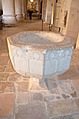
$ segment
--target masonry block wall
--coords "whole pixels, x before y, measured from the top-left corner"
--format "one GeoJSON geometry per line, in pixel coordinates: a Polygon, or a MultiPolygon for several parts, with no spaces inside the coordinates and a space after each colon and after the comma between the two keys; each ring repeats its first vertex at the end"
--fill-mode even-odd
{"type": "Polygon", "coordinates": [[[70,10],[68,22],[67,29],[66,35],[67,33],[67,35],[72,37],[73,38],[75,39],[73,40],[77,40],[79,29],[79,0],[74,0],[76,1],[72,0],[70,10]]]}

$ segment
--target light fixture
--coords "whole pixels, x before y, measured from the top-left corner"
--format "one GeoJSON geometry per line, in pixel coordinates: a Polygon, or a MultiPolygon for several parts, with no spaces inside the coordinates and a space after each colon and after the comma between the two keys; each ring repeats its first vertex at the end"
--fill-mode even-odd
{"type": "Polygon", "coordinates": [[[33,0],[30,0],[30,2],[33,2],[33,0]]]}

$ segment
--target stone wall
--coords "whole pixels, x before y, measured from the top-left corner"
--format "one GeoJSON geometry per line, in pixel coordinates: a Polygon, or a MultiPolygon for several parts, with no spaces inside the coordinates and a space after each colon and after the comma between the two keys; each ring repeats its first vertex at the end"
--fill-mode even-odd
{"type": "Polygon", "coordinates": [[[73,40],[77,40],[79,29],[79,0],[74,0],[76,1],[72,0],[70,10],[68,22],[67,29],[66,35],[67,33],[67,35],[72,37],[73,38],[75,39],[73,40]]]}
{"type": "Polygon", "coordinates": [[[72,0],[63,0],[65,1],[62,0],[61,3],[61,4],[60,17],[59,15],[60,19],[59,17],[59,24],[61,25],[59,25],[61,29],[61,31],[60,32],[64,34],[66,34],[66,31],[68,22],[70,9],[71,3],[72,0]]]}
{"type": "Polygon", "coordinates": [[[2,4],[1,0],[0,1],[0,9],[2,9],[2,4]]]}

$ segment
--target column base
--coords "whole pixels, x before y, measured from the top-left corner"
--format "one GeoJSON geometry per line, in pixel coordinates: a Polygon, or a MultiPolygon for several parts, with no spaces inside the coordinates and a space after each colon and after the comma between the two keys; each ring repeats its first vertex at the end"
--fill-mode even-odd
{"type": "Polygon", "coordinates": [[[6,25],[15,25],[16,24],[16,20],[15,16],[9,15],[3,15],[3,23],[6,25]]]}
{"type": "Polygon", "coordinates": [[[23,19],[26,19],[26,16],[28,16],[24,13],[22,13],[23,19]]]}
{"type": "Polygon", "coordinates": [[[19,21],[23,20],[23,15],[21,14],[16,14],[16,20],[19,21]]]}

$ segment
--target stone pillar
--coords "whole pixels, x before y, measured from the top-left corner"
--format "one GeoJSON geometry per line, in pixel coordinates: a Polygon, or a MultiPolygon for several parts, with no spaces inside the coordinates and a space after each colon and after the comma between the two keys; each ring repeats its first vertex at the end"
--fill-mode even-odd
{"type": "Polygon", "coordinates": [[[71,37],[76,41],[78,36],[79,28],[79,0],[72,0],[70,9],[68,22],[67,26],[66,35],[71,37]]]}
{"type": "Polygon", "coordinates": [[[23,20],[22,19],[22,0],[15,0],[15,12],[17,21],[23,20]]]}
{"type": "Polygon", "coordinates": [[[42,18],[45,23],[46,12],[47,2],[47,0],[43,0],[42,9],[42,18]]]}
{"type": "Polygon", "coordinates": [[[61,21],[62,22],[61,25],[61,33],[71,37],[75,40],[75,44],[78,36],[79,28],[79,0],[66,0],[63,2],[62,3],[61,9],[62,7],[62,13],[60,17],[62,18],[61,21]]]}
{"type": "Polygon", "coordinates": [[[60,27],[60,20],[61,16],[60,18],[61,6],[61,2],[62,0],[61,1],[59,0],[58,1],[54,0],[53,2],[53,6],[54,16],[54,26],[59,27],[60,27]]]}
{"type": "Polygon", "coordinates": [[[27,5],[28,1],[26,0],[22,0],[22,15],[25,20],[27,17],[27,5]]]}
{"type": "Polygon", "coordinates": [[[51,11],[52,9],[51,15],[52,13],[51,18],[51,24],[54,24],[54,18],[55,6],[55,0],[52,0],[51,5],[51,11]]]}
{"type": "Polygon", "coordinates": [[[61,7],[59,19],[59,23],[61,30],[60,32],[65,35],[66,33],[68,23],[69,19],[69,16],[71,3],[72,0],[63,0],[65,1],[61,0],[61,7]]]}
{"type": "Polygon", "coordinates": [[[22,15],[25,20],[26,12],[26,1],[24,0],[22,0],[22,15]]]}
{"type": "Polygon", "coordinates": [[[2,9],[2,0],[0,0],[0,9],[2,9]]]}
{"type": "Polygon", "coordinates": [[[46,22],[50,24],[52,23],[52,19],[53,15],[52,16],[53,12],[53,8],[52,10],[53,4],[53,0],[47,0],[46,15],[45,19],[45,23],[46,22]]]}
{"type": "Polygon", "coordinates": [[[47,0],[46,13],[45,22],[46,22],[50,23],[51,17],[50,19],[51,13],[51,9],[50,11],[51,7],[50,4],[50,0],[47,0]]]}
{"type": "Polygon", "coordinates": [[[14,6],[14,0],[9,0],[5,1],[7,0],[2,0],[2,4],[3,14],[3,20],[4,24],[11,24],[12,25],[16,23],[15,13],[14,6]]]}
{"type": "Polygon", "coordinates": [[[36,3],[36,9],[38,12],[38,4],[39,0],[37,0],[36,3]]]}

